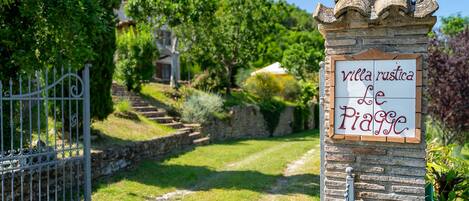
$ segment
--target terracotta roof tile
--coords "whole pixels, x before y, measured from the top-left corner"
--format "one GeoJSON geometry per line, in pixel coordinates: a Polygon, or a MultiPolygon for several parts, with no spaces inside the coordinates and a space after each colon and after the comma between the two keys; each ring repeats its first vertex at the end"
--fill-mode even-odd
{"type": "Polygon", "coordinates": [[[406,0],[376,0],[374,4],[375,11],[378,16],[380,16],[386,11],[392,8],[393,7],[395,7],[404,11],[405,12],[409,11],[409,2],[406,0]]]}
{"type": "Polygon", "coordinates": [[[370,8],[370,1],[368,0],[339,0],[336,4],[335,8],[334,9],[334,14],[336,18],[338,18],[343,14],[350,10],[354,10],[360,13],[364,16],[369,16],[370,8]]]}
{"type": "Polygon", "coordinates": [[[360,13],[364,17],[368,18],[372,20],[382,17],[386,12],[391,10],[400,11],[406,15],[417,18],[424,18],[433,14],[438,8],[438,4],[436,0],[416,0],[415,5],[412,4],[410,0],[336,0],[336,4],[334,8],[328,8],[321,4],[318,5],[313,15],[314,18],[319,22],[325,24],[329,24],[334,23],[340,21],[340,17],[346,14],[350,11],[354,11],[360,13]]]}

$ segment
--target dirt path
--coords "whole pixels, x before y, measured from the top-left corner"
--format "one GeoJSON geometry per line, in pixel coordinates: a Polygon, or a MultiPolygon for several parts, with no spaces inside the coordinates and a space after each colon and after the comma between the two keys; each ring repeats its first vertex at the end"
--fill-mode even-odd
{"type": "Polygon", "coordinates": [[[228,164],[219,170],[220,173],[216,173],[199,182],[197,185],[190,189],[182,189],[167,193],[161,196],[156,198],[156,201],[167,201],[182,200],[186,196],[197,192],[197,189],[202,189],[209,186],[213,182],[225,176],[227,172],[236,170],[245,165],[255,162],[259,159],[265,156],[282,149],[292,145],[291,143],[285,143],[275,146],[269,148],[252,154],[246,157],[241,160],[228,164]]]}
{"type": "MultiPolygon", "coordinates": [[[[272,188],[267,195],[260,199],[260,201],[273,201],[278,200],[288,195],[292,188],[295,188],[293,184],[297,182],[293,176],[300,175],[305,173],[303,170],[306,165],[309,164],[318,151],[317,146],[307,152],[299,159],[289,164],[283,173],[283,177],[279,179],[275,185],[272,188]]],[[[292,199],[287,199],[290,200],[292,199]]]]}

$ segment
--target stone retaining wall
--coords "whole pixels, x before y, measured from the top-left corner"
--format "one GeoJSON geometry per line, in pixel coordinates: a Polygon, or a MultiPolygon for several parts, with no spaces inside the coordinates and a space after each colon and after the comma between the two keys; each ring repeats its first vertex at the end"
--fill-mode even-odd
{"type": "MultiPolygon", "coordinates": [[[[280,113],[279,122],[273,133],[270,133],[266,122],[258,106],[254,105],[250,105],[248,106],[235,106],[231,108],[230,115],[227,119],[221,120],[215,118],[202,126],[202,133],[210,136],[211,140],[218,141],[230,139],[238,139],[253,138],[277,136],[281,136],[293,133],[294,131],[293,124],[295,120],[294,107],[287,107],[280,113]]],[[[314,118],[314,107],[311,107],[310,111],[310,115],[308,119],[308,125],[305,129],[311,129],[315,127],[314,118]]]]}
{"type": "Polygon", "coordinates": [[[181,151],[193,144],[192,139],[186,131],[182,133],[179,133],[168,136],[156,138],[148,141],[136,142],[123,146],[119,146],[108,148],[104,150],[95,150],[91,152],[92,164],[92,175],[94,179],[104,176],[112,175],[114,173],[135,164],[141,160],[155,158],[160,158],[173,152],[181,151]]]}
{"type": "MultiPolygon", "coordinates": [[[[63,186],[67,186],[66,190],[68,194],[72,182],[75,196],[78,188],[83,190],[83,186],[77,187],[78,182],[82,185],[84,181],[83,174],[83,166],[79,164],[80,160],[77,158],[73,158],[66,161],[59,161],[57,165],[43,166],[40,170],[36,169],[31,171],[28,169],[23,172],[7,173],[2,174],[5,182],[3,191],[5,195],[5,200],[11,200],[11,187],[13,181],[14,194],[15,200],[21,200],[21,193],[28,201],[31,195],[32,200],[39,200],[39,189],[41,189],[41,194],[42,200],[54,199],[56,190],[59,198],[62,192],[63,186]],[[49,192],[49,197],[46,193],[49,192]]],[[[142,160],[164,157],[171,153],[185,149],[193,144],[192,139],[187,131],[146,141],[131,143],[127,145],[113,147],[102,150],[93,150],[91,154],[92,170],[92,179],[96,181],[100,177],[112,175],[118,171],[128,168],[142,160]]]]}

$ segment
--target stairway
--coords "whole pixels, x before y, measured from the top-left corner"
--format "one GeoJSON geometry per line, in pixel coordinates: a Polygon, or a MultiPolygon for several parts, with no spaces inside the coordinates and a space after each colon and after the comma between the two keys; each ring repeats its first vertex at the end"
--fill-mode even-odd
{"type": "Polygon", "coordinates": [[[141,115],[146,117],[151,120],[155,121],[156,123],[170,127],[175,129],[179,132],[191,133],[188,135],[192,138],[193,144],[198,146],[202,145],[206,145],[210,143],[210,138],[204,135],[200,131],[200,124],[184,124],[174,117],[168,115],[165,109],[155,107],[150,103],[138,95],[132,92],[127,91],[124,87],[117,84],[113,82],[112,89],[112,95],[115,97],[128,99],[131,103],[134,110],[141,115]]]}

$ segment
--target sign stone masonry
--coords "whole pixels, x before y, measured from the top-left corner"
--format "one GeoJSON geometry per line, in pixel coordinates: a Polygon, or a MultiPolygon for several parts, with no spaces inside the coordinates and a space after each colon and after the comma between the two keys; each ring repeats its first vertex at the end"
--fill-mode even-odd
{"type": "Polygon", "coordinates": [[[325,94],[323,98],[324,119],[322,149],[324,156],[322,160],[321,200],[344,200],[346,185],[347,174],[345,170],[349,167],[353,168],[354,200],[425,200],[426,151],[424,119],[426,111],[426,103],[422,96],[426,86],[427,35],[437,21],[433,14],[438,8],[437,0],[336,0],[335,8],[328,8],[319,3],[313,15],[326,42],[325,75],[324,83],[325,94]]]}

